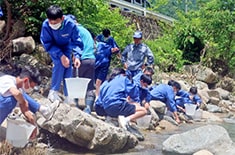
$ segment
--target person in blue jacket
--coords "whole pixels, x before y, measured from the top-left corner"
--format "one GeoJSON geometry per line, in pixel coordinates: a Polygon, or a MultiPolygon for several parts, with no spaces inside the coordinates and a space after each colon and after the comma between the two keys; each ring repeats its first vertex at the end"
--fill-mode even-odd
{"type": "Polygon", "coordinates": [[[147,66],[147,67],[143,69],[143,72],[141,71],[133,77],[133,81],[136,82],[140,81],[140,79],[141,75],[146,74],[144,75],[149,75],[152,79],[152,77],[154,73],[154,71],[152,67],[147,66]]]}
{"type": "Polygon", "coordinates": [[[96,44],[97,46],[95,56],[96,56],[95,73],[96,92],[96,96],[98,96],[100,88],[100,86],[105,80],[107,76],[109,70],[111,59],[112,54],[115,53],[119,53],[119,48],[116,42],[112,36],[111,37],[111,33],[109,29],[104,29],[102,33],[96,37],[96,44]]]}
{"type": "Polygon", "coordinates": [[[147,111],[144,107],[140,106],[140,100],[138,90],[136,87],[126,76],[122,75],[116,75],[111,81],[107,82],[104,86],[102,85],[100,92],[100,94],[97,100],[97,102],[103,103],[102,104],[103,108],[106,115],[111,117],[115,117],[118,118],[119,126],[125,129],[127,129],[127,125],[128,125],[130,121],[135,120],[145,115],[146,115],[147,111]],[[127,96],[131,96],[130,97],[131,100],[127,101],[127,96]]]}
{"type": "Polygon", "coordinates": [[[137,86],[140,90],[140,94],[139,97],[140,95],[141,105],[143,106],[147,109],[149,109],[150,104],[149,104],[151,100],[151,96],[150,91],[148,87],[141,87],[141,82],[146,83],[149,85],[147,86],[151,85],[152,81],[152,76],[154,73],[154,69],[153,71],[152,67],[147,67],[142,71],[144,72],[139,72],[138,74],[133,77],[133,81],[137,86]],[[147,76],[142,76],[145,75],[147,76]]]}
{"type": "Polygon", "coordinates": [[[83,47],[83,43],[80,37],[78,28],[74,21],[70,17],[63,15],[63,11],[60,7],[56,5],[51,5],[46,11],[47,19],[43,22],[41,32],[40,39],[45,49],[49,54],[52,60],[54,65],[52,71],[52,75],[51,86],[48,97],[53,103],[56,99],[61,101],[61,99],[58,95],[59,88],[60,90],[61,81],[63,81],[63,86],[64,96],[68,99],[68,94],[65,81],[65,78],[69,78],[72,77],[72,55],[74,55],[74,62],[75,67],[79,67],[81,63],[80,60],[80,53],[82,53],[83,47]]]}
{"type": "Polygon", "coordinates": [[[146,108],[147,109],[149,109],[151,98],[152,98],[150,92],[148,88],[149,84],[150,86],[152,82],[152,78],[148,75],[144,74],[142,74],[139,81],[137,82],[135,82],[135,84],[139,90],[140,105],[146,108]]]}
{"type": "Polygon", "coordinates": [[[113,48],[118,48],[118,50],[115,52],[119,52],[119,47],[118,46],[115,40],[111,35],[111,31],[108,29],[103,29],[102,34],[100,34],[96,37],[96,41],[99,42],[103,42],[108,44],[109,45],[113,48]]]}
{"type": "Polygon", "coordinates": [[[153,100],[157,100],[162,102],[166,104],[167,109],[172,112],[177,123],[181,123],[180,122],[177,112],[177,106],[175,100],[175,95],[181,88],[180,84],[178,82],[174,81],[171,86],[167,84],[160,84],[152,88],[152,90],[150,92],[152,99],[153,100]]]}
{"type": "Polygon", "coordinates": [[[105,80],[107,76],[109,70],[111,59],[111,55],[120,49],[116,48],[112,48],[112,46],[104,42],[97,42],[97,49],[95,55],[96,56],[95,71],[96,95],[97,97],[99,94],[100,86],[105,80]]]}
{"type": "Polygon", "coordinates": [[[84,26],[79,23],[74,15],[69,14],[68,16],[74,21],[78,28],[81,39],[83,43],[83,51],[79,52],[79,53],[81,64],[79,67],[74,66],[74,70],[78,69],[78,76],[82,78],[86,78],[90,79],[90,82],[88,84],[87,91],[85,99],[86,108],[85,106],[84,112],[90,114],[93,109],[93,107],[95,99],[95,92],[94,94],[95,86],[94,87],[95,79],[95,59],[94,50],[95,52],[94,42],[93,38],[90,32],[84,26]]]}
{"type": "Polygon", "coordinates": [[[104,91],[106,86],[108,86],[108,83],[118,75],[125,75],[125,70],[120,68],[116,68],[112,69],[112,70],[109,77],[103,82],[100,88],[102,91],[100,92],[98,97],[95,103],[95,110],[97,114],[97,115],[102,116],[107,116],[107,114],[104,109],[102,101],[102,99],[105,94],[105,92],[104,91]]]}
{"type": "Polygon", "coordinates": [[[197,109],[199,108],[202,102],[202,101],[197,92],[197,87],[191,87],[189,90],[189,92],[182,90],[178,93],[177,94],[178,98],[176,100],[177,107],[179,110],[180,111],[181,111],[185,112],[185,108],[184,104],[195,104],[197,105],[197,109]]]}

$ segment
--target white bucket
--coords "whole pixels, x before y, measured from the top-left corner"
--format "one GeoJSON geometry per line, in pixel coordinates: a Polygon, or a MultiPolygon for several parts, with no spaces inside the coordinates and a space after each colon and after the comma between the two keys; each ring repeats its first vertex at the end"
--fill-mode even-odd
{"type": "Polygon", "coordinates": [[[137,119],[137,121],[136,119],[138,127],[143,128],[148,128],[150,124],[152,116],[153,115],[146,115],[142,117],[137,119]]]}
{"type": "Polygon", "coordinates": [[[21,119],[9,119],[8,117],[7,121],[6,138],[7,142],[8,142],[14,146],[15,147],[25,147],[26,143],[27,144],[32,133],[36,127],[36,126],[33,125],[21,119]]]}
{"type": "Polygon", "coordinates": [[[202,117],[203,110],[199,109],[197,110],[196,110],[194,115],[191,117],[196,121],[200,121],[202,117]]]}
{"type": "Polygon", "coordinates": [[[197,105],[195,104],[191,104],[187,103],[189,104],[184,104],[187,116],[188,115],[193,116],[195,113],[197,105]]]}
{"type": "Polygon", "coordinates": [[[87,87],[90,80],[91,79],[85,78],[80,78],[76,77],[78,78],[66,78],[65,80],[68,93],[68,96],[71,98],[85,98],[86,93],[87,91],[87,87]]]}

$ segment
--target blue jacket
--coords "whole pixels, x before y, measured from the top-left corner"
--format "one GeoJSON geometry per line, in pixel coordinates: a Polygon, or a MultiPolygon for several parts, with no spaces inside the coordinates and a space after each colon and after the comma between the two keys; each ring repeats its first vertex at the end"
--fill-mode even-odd
{"type": "Polygon", "coordinates": [[[112,52],[111,53],[111,48],[112,48],[109,44],[102,42],[97,42],[97,50],[95,54],[96,59],[95,68],[99,67],[100,66],[107,65],[109,66],[110,64],[112,52]]]}
{"type": "Polygon", "coordinates": [[[133,77],[133,81],[135,85],[136,85],[139,90],[139,94],[140,102],[143,102],[145,100],[148,104],[151,100],[151,96],[150,92],[148,88],[142,88],[140,83],[140,79],[143,74],[143,72],[141,72],[139,73],[133,77]]]}
{"type": "Polygon", "coordinates": [[[58,30],[53,30],[49,25],[48,19],[45,20],[42,25],[42,28],[40,36],[41,43],[42,43],[45,49],[49,54],[55,56],[53,57],[58,57],[58,60],[64,54],[67,56],[71,56],[73,48],[74,49],[76,50],[75,55],[77,58],[81,57],[77,54],[80,53],[81,53],[83,49],[83,44],[79,34],[79,31],[76,25],[72,19],[64,15],[64,20],[62,24],[62,27],[58,30]]]}
{"type": "Polygon", "coordinates": [[[176,104],[175,101],[175,95],[172,87],[166,84],[160,84],[152,88],[152,91],[151,89],[150,93],[152,97],[152,100],[159,100],[165,103],[168,109],[172,112],[176,112],[177,110],[176,104]]]}
{"type": "Polygon", "coordinates": [[[3,12],[1,6],[0,8],[0,17],[4,16],[3,15],[3,12]]]}
{"type": "Polygon", "coordinates": [[[192,100],[190,98],[190,93],[186,91],[182,90],[180,90],[176,95],[180,97],[181,97],[181,101],[183,101],[183,103],[188,103],[195,104],[199,103],[200,105],[202,102],[201,98],[196,94],[196,96],[195,94],[192,100]]]}
{"type": "Polygon", "coordinates": [[[94,50],[94,41],[89,31],[80,24],[77,25],[80,35],[80,36],[84,45],[84,48],[81,54],[80,52],[79,54],[81,56],[81,60],[88,59],[95,59],[94,50]]]}
{"type": "Polygon", "coordinates": [[[97,36],[96,39],[98,42],[102,42],[106,43],[112,47],[110,48],[113,48],[118,47],[119,48],[117,44],[113,37],[109,36],[111,37],[107,37],[109,38],[105,40],[105,36],[104,38],[103,34],[101,34],[97,36]]]}
{"type": "Polygon", "coordinates": [[[100,97],[103,104],[104,109],[108,108],[108,107],[117,103],[122,103],[126,101],[127,96],[130,96],[131,100],[135,102],[140,102],[139,96],[138,93],[138,89],[136,89],[136,87],[127,77],[122,75],[119,75],[114,78],[114,79],[107,83],[107,86],[102,86],[100,90],[100,97]]]}

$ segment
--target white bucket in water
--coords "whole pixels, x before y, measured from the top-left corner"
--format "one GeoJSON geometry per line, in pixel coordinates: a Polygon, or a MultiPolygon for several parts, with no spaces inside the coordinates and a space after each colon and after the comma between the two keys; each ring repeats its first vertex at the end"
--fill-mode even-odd
{"type": "Polygon", "coordinates": [[[25,147],[26,143],[27,144],[32,133],[36,127],[36,126],[33,125],[29,123],[24,120],[20,119],[9,119],[8,117],[7,121],[6,138],[7,142],[11,144],[15,147],[21,147],[19,148],[25,147]]]}
{"type": "Polygon", "coordinates": [[[88,84],[90,80],[91,79],[85,78],[81,78],[75,77],[77,78],[66,78],[65,80],[68,93],[68,96],[71,98],[85,98],[86,93],[88,84]]]}
{"type": "Polygon", "coordinates": [[[189,104],[184,104],[186,113],[188,115],[193,116],[195,113],[197,105],[195,104],[191,104],[187,103],[189,104]]]}
{"type": "Polygon", "coordinates": [[[152,116],[153,115],[146,115],[142,117],[137,119],[137,121],[136,119],[138,127],[143,128],[148,128],[150,124],[152,116]]]}

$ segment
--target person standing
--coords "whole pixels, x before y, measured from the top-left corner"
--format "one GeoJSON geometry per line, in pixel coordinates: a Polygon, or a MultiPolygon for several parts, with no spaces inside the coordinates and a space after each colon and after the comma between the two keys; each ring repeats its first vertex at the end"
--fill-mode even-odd
{"type": "Polygon", "coordinates": [[[98,97],[100,89],[101,84],[105,81],[108,73],[111,61],[112,55],[112,54],[117,53],[119,54],[119,48],[116,42],[112,36],[111,37],[111,33],[109,29],[104,29],[102,32],[102,34],[99,34],[96,38],[96,44],[97,46],[95,56],[96,56],[95,73],[95,77],[96,93],[96,97],[98,97]]]}
{"type": "Polygon", "coordinates": [[[123,64],[125,69],[127,69],[127,73],[130,77],[134,77],[137,74],[142,71],[142,70],[145,66],[145,59],[147,59],[147,65],[149,66],[153,66],[154,62],[154,57],[152,52],[148,46],[146,44],[142,43],[142,32],[140,31],[136,31],[133,36],[134,42],[134,43],[127,45],[123,52],[122,51],[122,56],[121,60],[123,64]]]}
{"type": "Polygon", "coordinates": [[[83,43],[83,51],[78,52],[78,56],[80,60],[81,63],[79,67],[74,66],[74,70],[77,69],[78,69],[78,76],[82,78],[86,78],[90,79],[90,82],[88,84],[85,100],[86,108],[85,106],[84,112],[90,114],[93,109],[94,104],[95,100],[95,91],[94,93],[95,87],[95,55],[94,53],[95,49],[94,44],[94,40],[90,32],[83,26],[79,23],[74,15],[69,15],[69,16],[75,23],[76,24],[79,31],[80,36],[83,43]]]}
{"type": "Polygon", "coordinates": [[[82,53],[83,47],[83,43],[80,37],[78,28],[74,21],[70,17],[63,15],[63,11],[60,7],[56,5],[51,5],[46,11],[47,19],[43,22],[40,37],[41,42],[46,50],[49,54],[53,62],[51,86],[48,96],[49,99],[53,102],[56,100],[62,101],[58,94],[59,88],[60,90],[61,81],[63,81],[63,88],[65,99],[65,103],[68,99],[68,94],[65,81],[65,78],[69,78],[72,77],[72,55],[74,55],[74,63],[75,67],[79,67],[81,63],[79,58],[80,58],[79,53],[82,53]]]}

